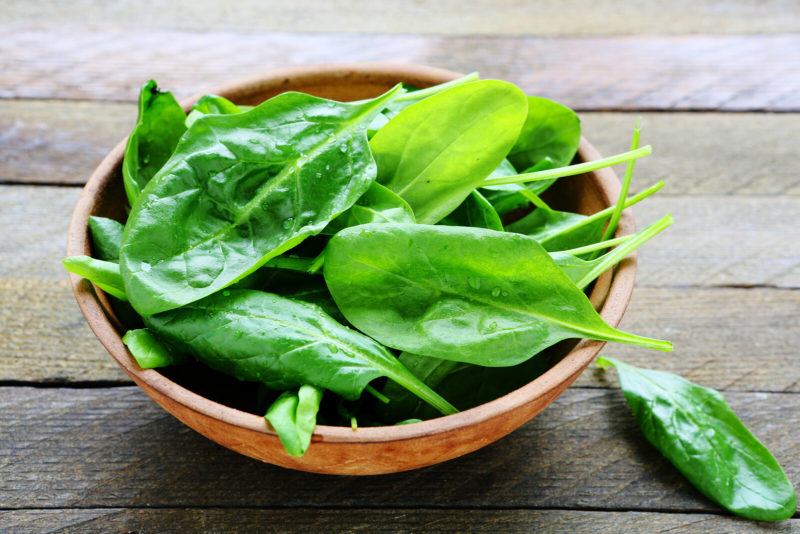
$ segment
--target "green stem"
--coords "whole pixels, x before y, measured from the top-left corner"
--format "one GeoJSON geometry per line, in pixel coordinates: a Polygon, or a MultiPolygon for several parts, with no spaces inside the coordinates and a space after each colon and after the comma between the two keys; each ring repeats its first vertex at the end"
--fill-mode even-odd
{"type": "Polygon", "coordinates": [[[615,265],[630,254],[647,241],[673,224],[673,219],[671,214],[667,214],[659,220],[625,241],[622,245],[618,246],[603,256],[595,260],[595,264],[589,272],[575,284],[581,289],[585,288],[592,281],[608,269],[615,265]]]}
{"type": "Polygon", "coordinates": [[[390,399],[381,393],[376,390],[373,386],[367,384],[365,390],[372,395],[381,402],[385,404],[390,403],[390,399]]]}
{"type": "MultiPolygon", "coordinates": [[[[628,198],[624,205],[625,209],[638,203],[657,192],[665,186],[665,181],[659,181],[635,195],[628,198]]],[[[571,230],[582,227],[586,225],[591,224],[599,220],[602,220],[611,215],[615,207],[611,206],[596,213],[570,227],[571,230]]]]}
{"type": "Polygon", "coordinates": [[[324,263],[325,254],[325,250],[323,250],[310,264],[307,270],[308,274],[317,274],[322,267],[324,263]]]}
{"type": "Polygon", "coordinates": [[[429,387],[398,361],[399,368],[393,370],[395,371],[388,377],[424,401],[444,415],[450,415],[458,413],[458,409],[429,387]]]}
{"type": "Polygon", "coordinates": [[[650,338],[617,330],[611,335],[603,335],[598,337],[603,340],[615,342],[665,352],[671,352],[673,349],[672,342],[650,338]]]}
{"type": "Polygon", "coordinates": [[[648,145],[635,150],[596,160],[568,166],[527,173],[484,180],[479,187],[520,183],[525,183],[535,181],[541,181],[570,176],[578,175],[615,165],[652,154],[652,147],[648,145]]]}
{"type": "MultiPolygon", "coordinates": [[[[636,159],[632,159],[627,162],[626,169],[620,191],[618,200],[616,204],[610,220],[603,232],[601,240],[605,240],[614,235],[623,209],[623,202],[627,197],[632,178],[634,168],[636,159]]],[[[641,128],[640,127],[640,119],[637,119],[635,124],[630,147],[631,152],[639,147],[641,128]]]]}
{"type": "Polygon", "coordinates": [[[581,247],[565,250],[560,252],[574,256],[580,256],[590,252],[593,252],[599,250],[604,250],[618,245],[635,237],[635,234],[631,234],[620,237],[598,242],[581,247]]]}
{"type": "Polygon", "coordinates": [[[309,258],[305,258],[293,256],[279,256],[270,260],[266,265],[270,267],[303,272],[308,272],[309,268],[312,264],[314,260],[309,258]]]}
{"type": "Polygon", "coordinates": [[[519,193],[532,203],[536,208],[551,212],[552,210],[537,194],[530,190],[526,189],[518,191],[519,193]]]}

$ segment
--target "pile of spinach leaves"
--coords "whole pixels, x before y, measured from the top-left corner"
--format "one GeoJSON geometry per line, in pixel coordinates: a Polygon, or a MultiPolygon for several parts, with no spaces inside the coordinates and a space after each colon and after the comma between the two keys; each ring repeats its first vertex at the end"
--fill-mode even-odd
{"type": "Polygon", "coordinates": [[[63,265],[111,295],[116,312],[130,328],[122,338],[142,368],[203,364],[216,371],[260,385],[261,398],[271,398],[262,412],[290,455],[306,453],[317,421],[341,426],[405,424],[470,408],[503,395],[543,374],[567,349],[560,341],[585,338],[669,351],[671,344],[618,330],[603,321],[584,292],[593,281],[673,222],[669,214],[637,234],[613,238],[621,210],[654,194],[663,182],[628,198],[634,160],[650,153],[650,147],[638,147],[638,126],[630,151],[597,161],[572,164],[580,144],[580,121],[573,110],[543,97],[527,96],[513,84],[471,75],[419,91],[401,84],[372,99],[346,103],[291,91],[252,107],[241,106],[215,95],[204,96],[187,115],[170,93],[150,81],[141,90],[137,122],[126,147],[122,175],[130,209],[124,222],[94,216],[89,221],[96,257],[68,257],[63,265]],[[557,179],[621,163],[629,165],[617,205],[592,215],[556,210],[542,196],[557,179]]]}

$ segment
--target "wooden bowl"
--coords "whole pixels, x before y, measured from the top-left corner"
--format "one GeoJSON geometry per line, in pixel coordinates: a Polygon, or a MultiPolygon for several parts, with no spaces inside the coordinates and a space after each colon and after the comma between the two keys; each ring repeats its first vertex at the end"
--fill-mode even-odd
{"type": "MultiPolygon", "coordinates": [[[[562,393],[588,365],[604,345],[600,342],[583,340],[567,346],[566,355],[547,372],[522,388],[486,404],[454,415],[402,426],[360,428],[355,431],[348,427],[317,426],[306,456],[294,458],[284,453],[281,443],[262,417],[212,401],[169,379],[158,370],[141,370],[121,341],[120,328],[102,291],[76,276],[70,276],[77,302],[92,330],[117,363],[151,398],[186,425],[223,446],[262,461],[298,470],[334,474],[365,475],[397,472],[432,465],[472,452],[501,438],[533,418],[562,393]]],[[[322,66],[275,70],[254,78],[223,86],[211,91],[241,104],[255,104],[287,90],[295,90],[339,100],[358,100],[382,93],[398,82],[406,82],[418,87],[425,87],[455,78],[457,73],[428,67],[379,63],[369,64],[322,66]]],[[[69,230],[68,255],[91,255],[91,242],[86,220],[91,214],[123,219],[125,198],[120,170],[124,148],[123,141],[102,162],[89,179],[74,211],[69,230]]],[[[551,197],[559,207],[590,213],[613,204],[619,190],[619,180],[610,168],[581,176],[561,180],[552,189],[551,197]]],[[[606,273],[595,285],[590,296],[607,323],[616,326],[622,317],[633,291],[636,265],[635,258],[631,257],[621,263],[613,273],[606,273]]],[[[599,158],[599,153],[583,138],[578,155],[584,161],[599,158]]],[[[632,216],[626,212],[621,219],[617,236],[634,231],[632,216]]],[[[193,98],[183,102],[187,110],[193,102],[193,98]]]]}

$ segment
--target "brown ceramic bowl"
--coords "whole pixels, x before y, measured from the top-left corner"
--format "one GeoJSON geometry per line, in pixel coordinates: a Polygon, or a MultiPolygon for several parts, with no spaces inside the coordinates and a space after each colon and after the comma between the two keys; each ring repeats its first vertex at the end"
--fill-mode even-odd
{"type": "MultiPolygon", "coordinates": [[[[472,452],[505,436],[538,414],[567,388],[589,364],[604,343],[584,340],[561,345],[564,356],[548,371],[525,386],[501,398],[458,414],[409,425],[352,429],[343,427],[318,426],[307,454],[300,459],[286,455],[276,435],[260,416],[242,411],[209,399],[170,379],[158,370],[141,370],[122,342],[119,325],[104,294],[80,278],[72,275],[71,279],[77,301],[90,327],[117,363],[151,398],[186,425],[223,446],[265,462],[295,469],[320,473],[362,475],[398,472],[435,464],[472,452]]],[[[284,91],[295,90],[339,100],[355,100],[375,96],[401,81],[423,88],[459,76],[453,72],[428,67],[379,63],[292,68],[273,71],[210,91],[242,104],[255,104],[284,91]]],[[[68,239],[68,255],[91,254],[91,243],[86,221],[90,214],[122,219],[125,198],[120,171],[124,147],[123,141],[106,157],[88,181],[73,214],[68,239]]],[[[619,191],[619,180],[610,168],[561,181],[549,191],[551,201],[559,208],[590,213],[611,205],[619,191]]],[[[591,298],[607,323],[617,326],[633,292],[636,263],[632,256],[620,264],[613,274],[607,273],[592,287],[591,298]]],[[[600,158],[598,152],[583,138],[578,156],[583,161],[600,158]]],[[[620,223],[618,235],[630,234],[634,230],[631,215],[625,212],[620,223]]],[[[194,99],[182,103],[188,108],[194,99]]]]}

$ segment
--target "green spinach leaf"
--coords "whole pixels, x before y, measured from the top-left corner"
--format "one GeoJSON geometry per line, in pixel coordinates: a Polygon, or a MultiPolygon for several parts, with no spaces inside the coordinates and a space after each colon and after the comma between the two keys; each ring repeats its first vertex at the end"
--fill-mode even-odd
{"type": "Polygon", "coordinates": [[[183,355],[176,352],[156,338],[151,332],[146,329],[134,329],[126,332],[122,339],[125,344],[141,368],[145,369],[160,368],[183,363],[188,359],[183,355]]]}
{"type": "Polygon", "coordinates": [[[370,187],[358,200],[354,205],[330,223],[322,233],[331,235],[347,227],[371,223],[386,223],[391,222],[414,223],[415,219],[413,211],[406,201],[389,189],[375,182],[370,187]]]}
{"type": "Polygon", "coordinates": [[[300,93],[282,93],[248,112],[232,115],[207,115],[197,120],[183,138],[170,159],[143,191],[142,200],[134,206],[126,225],[120,257],[121,270],[130,302],[141,315],[149,315],[194,302],[238,281],[309,236],[319,233],[332,219],[355,203],[375,179],[376,169],[366,140],[366,125],[396,95],[399,87],[363,105],[345,104],[300,93]]]}
{"type": "Polygon", "coordinates": [[[482,229],[427,225],[372,224],[346,229],[332,238],[327,247],[324,276],[333,298],[345,317],[359,329],[389,347],[413,353],[487,366],[509,366],[522,362],[559,341],[569,338],[585,338],[625,343],[660,350],[672,350],[668,342],[645,338],[613,329],[602,320],[587,298],[559,268],[536,240],[524,236],[482,229]]]}
{"type": "Polygon", "coordinates": [[[378,181],[404,198],[412,208],[418,222],[429,224],[436,223],[453,210],[485,179],[496,169],[515,142],[526,116],[527,104],[525,96],[515,85],[494,79],[463,84],[425,99],[404,110],[377,132],[369,143],[378,165],[378,181]]]}
{"type": "Polygon", "coordinates": [[[371,380],[385,376],[409,389],[444,413],[454,413],[454,409],[443,399],[420,381],[383,347],[371,339],[340,324],[315,305],[259,291],[230,289],[217,293],[207,298],[180,308],[144,318],[147,327],[178,349],[195,357],[210,367],[243,380],[259,382],[273,389],[286,389],[303,385],[312,385],[329,390],[347,399],[356,399],[371,380]]]}
{"type": "Polygon", "coordinates": [[[277,434],[288,455],[298,457],[303,456],[309,447],[312,435],[316,425],[316,419],[323,396],[323,390],[313,386],[303,385],[296,391],[287,391],[281,394],[268,409],[265,417],[277,434]]]}
{"type": "Polygon", "coordinates": [[[475,189],[455,210],[443,219],[440,223],[453,226],[466,226],[491,229],[504,232],[504,228],[501,219],[490,202],[475,189]]]}
{"type": "Polygon", "coordinates": [[[103,217],[94,216],[90,216],[88,221],[96,256],[101,260],[118,262],[120,248],[124,229],[124,225],[115,220],[103,217]]]}
{"type": "Polygon", "coordinates": [[[137,123],[129,137],[125,151],[122,168],[124,186],[130,205],[134,206],[141,191],[171,156],[179,140],[186,129],[185,124],[186,114],[170,92],[163,92],[159,90],[155,81],[149,80],[140,90],[137,123]]]}
{"type": "Polygon", "coordinates": [[[128,300],[126,294],[118,263],[95,259],[88,256],[72,256],[64,259],[62,263],[67,271],[82,277],[94,284],[110,295],[120,300],[124,301],[128,300]]]}
{"type": "Polygon", "coordinates": [[[210,114],[220,114],[225,115],[242,113],[243,110],[227,99],[223,97],[215,95],[205,95],[198,100],[193,106],[192,110],[186,118],[185,123],[187,129],[198,119],[203,116],[210,114]]]}
{"type": "Polygon", "coordinates": [[[612,358],[598,358],[597,365],[616,368],[624,395],[647,440],[654,446],[702,493],[715,502],[734,513],[746,518],[761,521],[777,521],[792,518],[797,506],[797,496],[794,488],[777,461],[769,451],[744,425],[716,390],[700,386],[674,374],[635,367],[612,358]]]}

